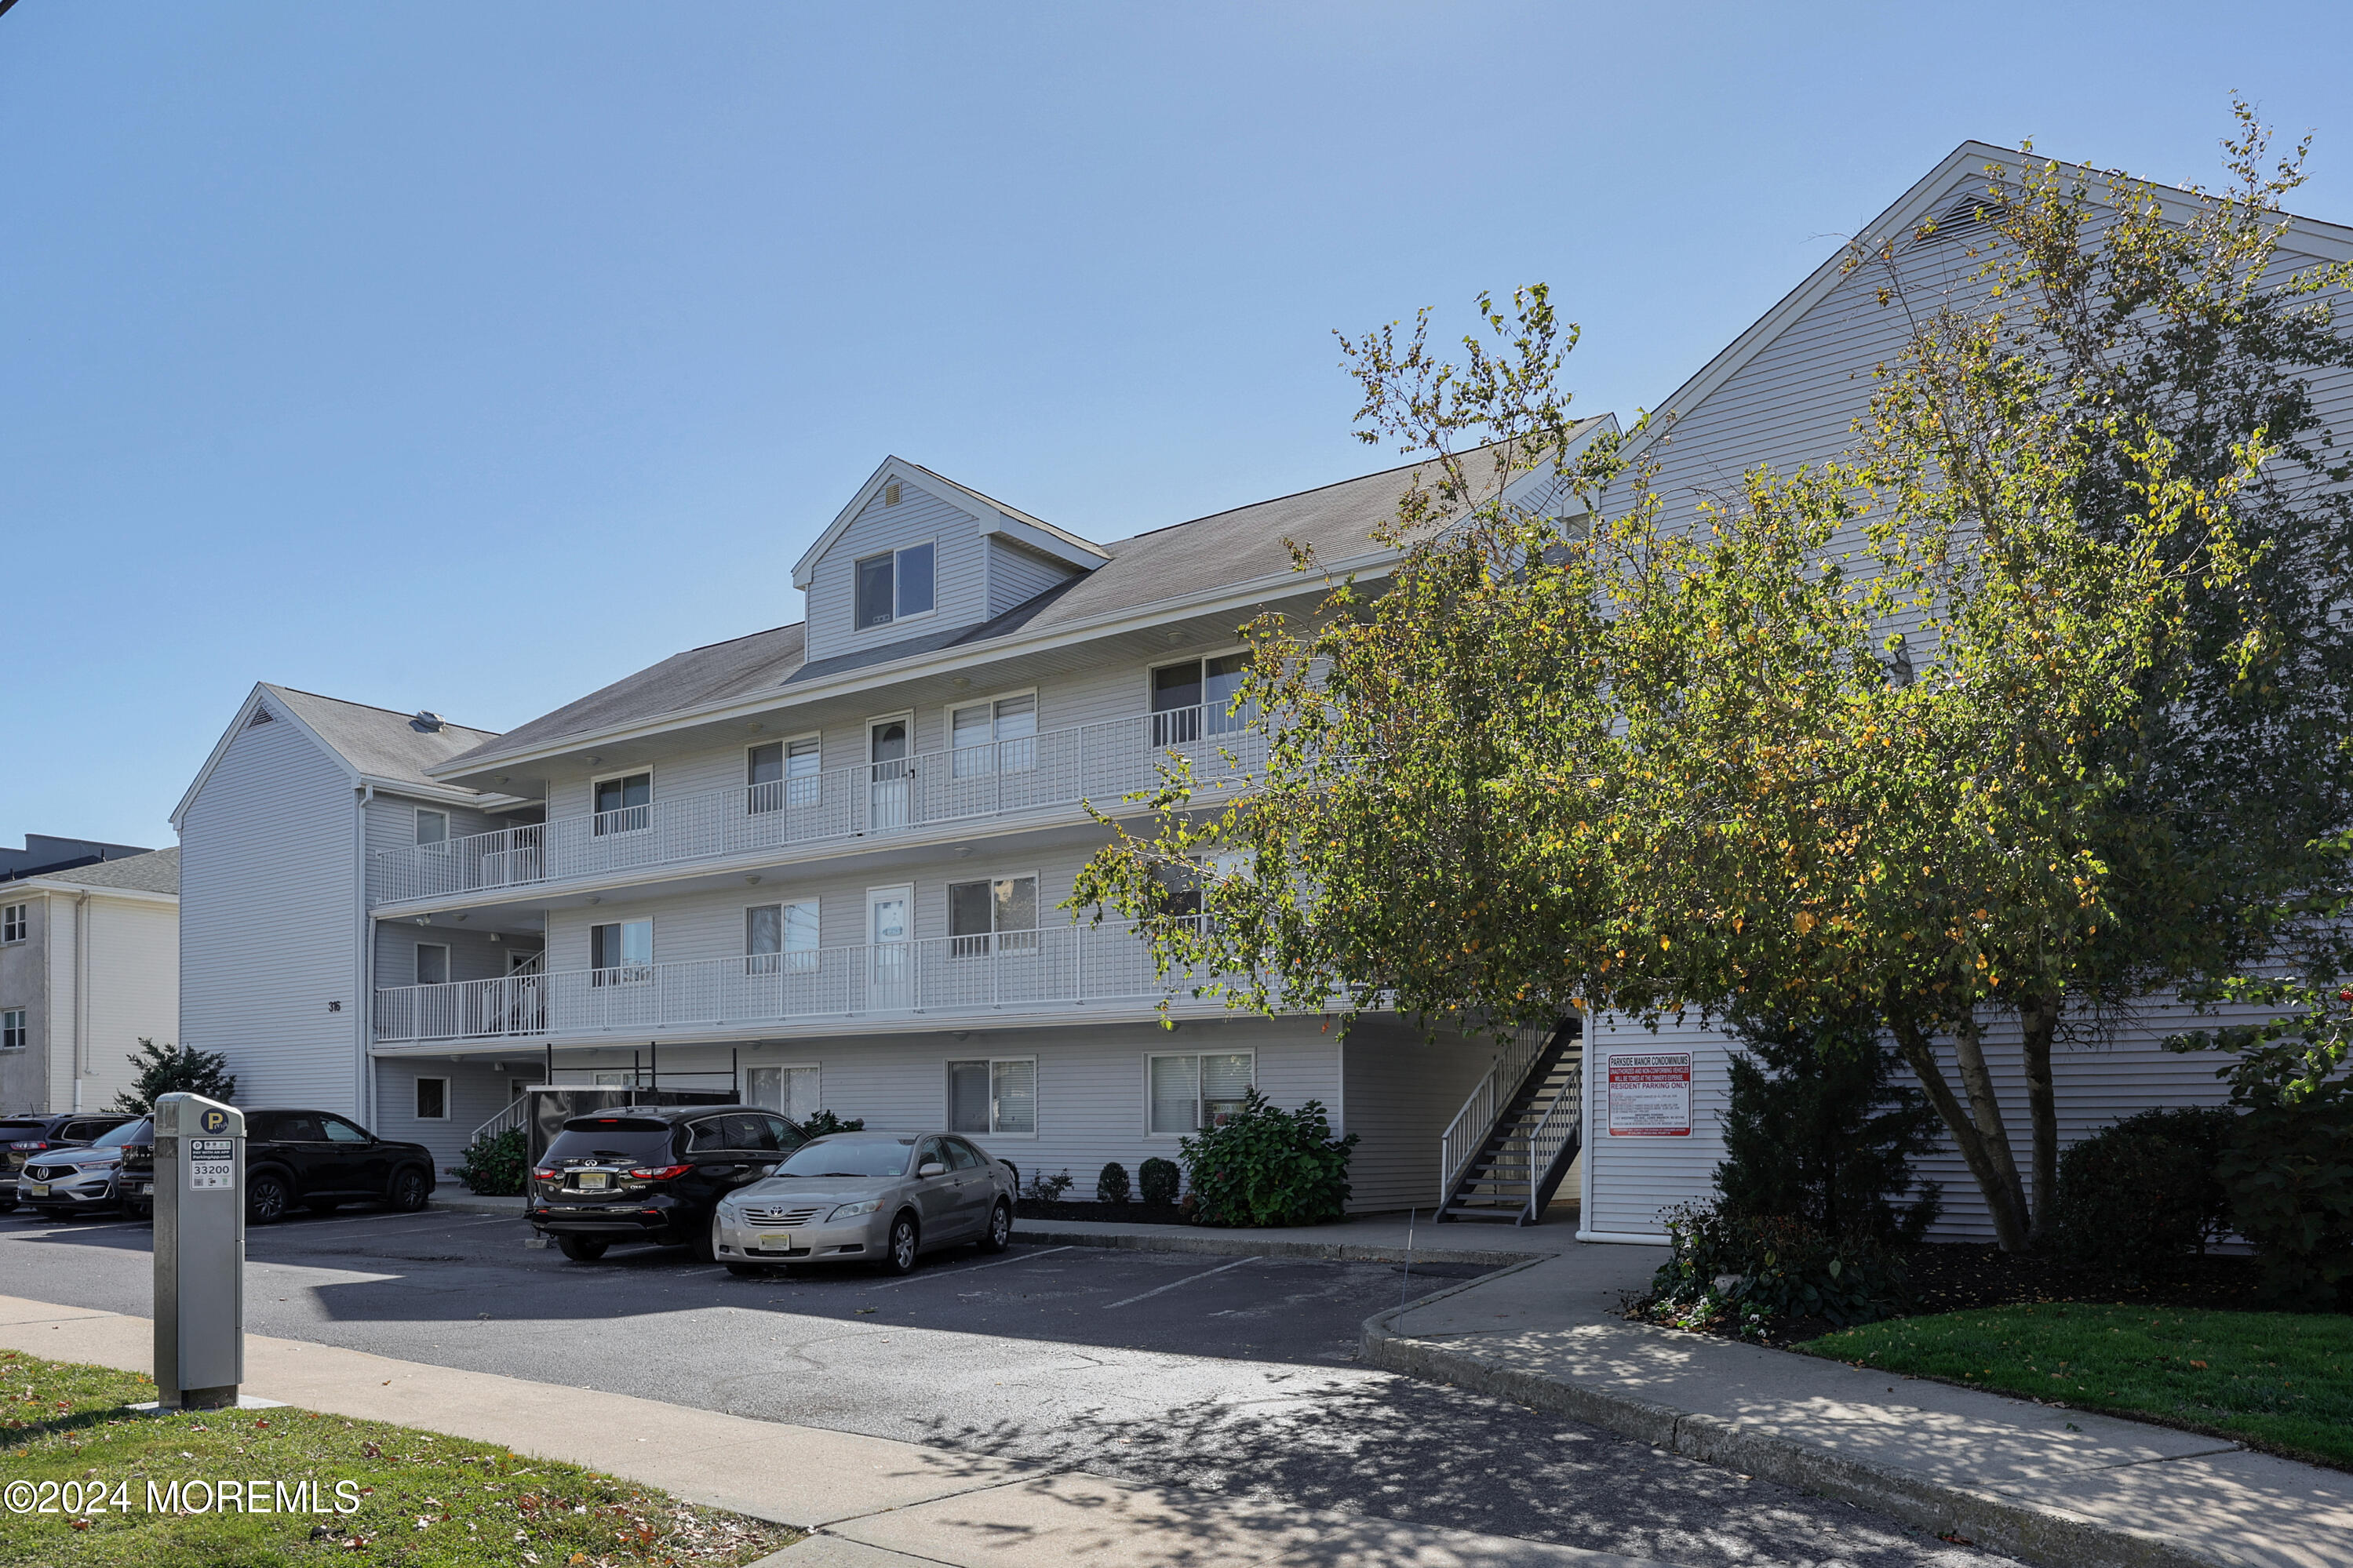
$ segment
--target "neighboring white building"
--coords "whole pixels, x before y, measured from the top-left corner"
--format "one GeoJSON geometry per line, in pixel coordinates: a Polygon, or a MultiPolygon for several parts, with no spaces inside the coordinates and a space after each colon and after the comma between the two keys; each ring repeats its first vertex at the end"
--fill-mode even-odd
{"type": "MultiPolygon", "coordinates": [[[[1842,256],[1828,261],[1675,393],[1653,416],[1651,451],[1668,518],[1706,497],[1737,497],[1746,473],[1762,465],[1784,471],[1847,456],[1874,386],[1874,368],[1897,359],[1908,332],[1905,307],[1877,298],[1886,274],[1873,267],[1846,273],[1842,256]]],[[[1653,1031],[1606,1018],[1595,1029],[1589,1058],[1586,1150],[1581,1173],[1580,1235],[1594,1239],[1663,1242],[1660,1211],[1677,1203],[1708,1197],[1722,1152],[1719,1118],[1727,1098],[1727,1037],[1697,1026],[1653,1031]],[[1689,1055],[1687,1092],[1675,1079],[1683,1064],[1620,1062],[1620,1127],[1610,1127],[1610,1056],[1689,1055]],[[1687,1135],[1644,1124],[1666,1114],[1688,1092],[1687,1135]]],[[[1856,243],[1872,254],[1890,245],[1913,311],[1978,300],[1975,208],[1988,184],[1987,165],[2018,166],[2018,153],[1972,142],[1958,148],[1865,229],[1856,243]],[[1939,218],[1933,238],[1915,237],[1931,216],[1939,218]]],[[[2070,1142],[2144,1108],[2222,1101],[2214,1058],[2164,1052],[2162,1037],[2185,1026],[2185,1009],[2155,1004],[2108,1044],[2060,1049],[2054,1062],[2062,1138],[2070,1142]]],[[[1990,1220],[1959,1156],[1948,1149],[1915,1164],[1943,1187],[1947,1217],[1935,1234],[1946,1239],[1990,1239],[1990,1220]]],[[[1989,1038],[1988,1052],[2005,1088],[2001,1110],[2023,1165],[2030,1130],[2015,1026],[1989,1038]]],[[[2282,261],[2293,270],[2353,257],[2353,229],[2298,217],[2282,261]]],[[[2333,372],[2320,409],[2343,446],[2353,434],[2353,376],[2333,372]]],[[[2196,210],[2189,195],[2159,190],[2175,216],[2187,220],[2196,210]]]]}
{"type": "Polygon", "coordinates": [[[47,870],[0,883],[0,1114],[104,1110],[133,1081],[130,1059],[142,1038],[170,1045],[178,1027],[178,852],[174,847],[47,870]]]}

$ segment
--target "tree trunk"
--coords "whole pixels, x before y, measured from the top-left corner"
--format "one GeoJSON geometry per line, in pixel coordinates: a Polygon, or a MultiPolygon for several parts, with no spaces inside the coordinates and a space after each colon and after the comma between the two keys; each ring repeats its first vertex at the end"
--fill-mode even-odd
{"type": "Polygon", "coordinates": [[[2038,1245],[2047,1237],[2057,1183],[2058,1135],[2052,1052],[2060,1010],[2056,996],[2022,996],[2018,1006],[2022,1029],[2024,1069],[2031,1119],[2031,1163],[2032,1182],[2030,1234],[2038,1245]]]}
{"type": "Polygon", "coordinates": [[[1915,1020],[1891,1011],[1890,1025],[1903,1056],[1944,1122],[1987,1204],[1999,1244],[2005,1252],[2022,1253],[2031,1248],[2025,1201],[2013,1156],[1974,1028],[1957,1037],[1958,1063],[1971,1106],[1965,1108],[1944,1076],[1926,1032],[1915,1020]]]}

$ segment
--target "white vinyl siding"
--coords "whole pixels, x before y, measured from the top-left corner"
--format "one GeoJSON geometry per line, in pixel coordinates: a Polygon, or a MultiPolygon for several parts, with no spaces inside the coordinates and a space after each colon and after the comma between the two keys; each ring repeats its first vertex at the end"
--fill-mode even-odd
{"type": "Polygon", "coordinates": [[[1073,569],[995,538],[985,541],[987,575],[987,616],[993,617],[1018,606],[1075,574],[1073,569]]]}
{"type": "Polygon", "coordinates": [[[971,513],[909,482],[896,506],[886,505],[881,489],[812,566],[807,598],[808,656],[812,660],[934,633],[947,627],[977,624],[987,617],[987,574],[980,521],[971,513]],[[911,620],[896,614],[890,622],[862,629],[856,623],[856,570],[858,562],[929,542],[933,545],[934,609],[928,617],[911,620]]]}

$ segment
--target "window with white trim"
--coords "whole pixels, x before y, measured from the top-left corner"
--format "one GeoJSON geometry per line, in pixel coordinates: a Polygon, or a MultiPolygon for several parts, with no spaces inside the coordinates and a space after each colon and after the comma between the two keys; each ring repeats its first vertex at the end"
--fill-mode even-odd
{"type": "Polygon", "coordinates": [[[415,1115],[417,1120],[433,1121],[445,1121],[448,1119],[448,1079],[445,1078],[431,1078],[420,1077],[415,1080],[415,1115]]]}
{"type": "Polygon", "coordinates": [[[445,848],[449,836],[449,821],[447,812],[419,806],[415,812],[415,842],[418,847],[437,850],[445,848]]]}
{"type": "Polygon", "coordinates": [[[931,613],[935,604],[934,545],[928,542],[860,559],[855,564],[855,626],[860,631],[931,613]]]}
{"type": "Polygon", "coordinates": [[[420,942],[416,945],[414,972],[416,984],[419,985],[436,985],[447,984],[449,979],[449,949],[447,944],[420,942]]]}
{"type": "Polygon", "coordinates": [[[1035,1058],[952,1060],[947,1063],[950,1131],[971,1135],[1034,1136],[1037,1131],[1037,1065],[1035,1058]]]}
{"type": "Polygon", "coordinates": [[[642,830],[649,826],[650,772],[639,772],[596,781],[593,786],[593,833],[597,836],[642,830]]]}
{"type": "Polygon", "coordinates": [[[599,985],[641,983],[651,979],[652,922],[650,918],[599,924],[590,928],[592,984],[599,985]]]}
{"type": "Polygon", "coordinates": [[[27,941],[29,933],[29,905],[23,903],[17,903],[0,908],[0,943],[16,943],[27,941]]]}
{"type": "Polygon", "coordinates": [[[746,973],[767,974],[814,968],[818,965],[818,905],[814,900],[747,907],[745,913],[746,973]]]}
{"type": "Polygon", "coordinates": [[[1249,1092],[1254,1085],[1255,1053],[1149,1055],[1146,1059],[1147,1100],[1147,1132],[1154,1136],[1184,1136],[1222,1124],[1228,1118],[1244,1109],[1249,1092]]]}
{"type": "Polygon", "coordinates": [[[1036,768],[1037,700],[1033,693],[971,703],[951,709],[952,776],[962,778],[997,773],[1027,773],[1036,768]]]}
{"type": "Polygon", "coordinates": [[[26,1009],[0,1009],[0,1050],[16,1050],[25,1048],[28,1042],[28,1036],[26,1009]]]}
{"type": "Polygon", "coordinates": [[[1250,665],[1250,655],[1245,651],[1155,666],[1150,672],[1151,744],[1156,748],[1187,743],[1247,729],[1255,713],[1248,704],[1237,710],[1233,703],[1250,665]]]}
{"type": "Polygon", "coordinates": [[[779,1112],[797,1124],[804,1123],[819,1109],[820,1068],[813,1065],[752,1066],[744,1069],[745,1103],[779,1112]]]}
{"type": "Polygon", "coordinates": [[[1030,875],[950,884],[949,890],[949,930],[952,957],[962,958],[983,957],[991,953],[1030,952],[1037,951],[1039,918],[1038,879],[1030,875]]]}
{"type": "Polygon", "coordinates": [[[747,811],[755,814],[776,810],[786,805],[802,806],[816,804],[819,788],[816,776],[821,770],[821,750],[818,737],[809,736],[755,746],[748,749],[747,811]]]}

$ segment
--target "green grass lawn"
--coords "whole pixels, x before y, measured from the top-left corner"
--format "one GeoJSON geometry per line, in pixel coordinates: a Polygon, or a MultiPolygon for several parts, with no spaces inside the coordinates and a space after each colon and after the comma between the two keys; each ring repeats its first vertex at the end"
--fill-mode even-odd
{"type": "Polygon", "coordinates": [[[0,1480],[9,1490],[0,1515],[0,1565],[53,1568],[266,1568],[311,1563],[399,1565],[403,1568],[568,1568],[676,1564],[678,1568],[732,1568],[789,1544],[791,1531],[680,1502],[661,1492],[566,1465],[522,1458],[502,1448],[398,1426],[286,1408],[166,1415],[133,1415],[122,1406],[155,1397],[146,1377],[0,1352],[0,1480]],[[150,1481],[165,1496],[174,1482],[258,1481],[274,1510],[278,1484],[308,1479],[332,1510],[338,1482],[350,1482],[357,1511],[164,1513],[145,1509],[150,1481]],[[20,1482],[32,1484],[30,1501],[58,1511],[18,1511],[28,1497],[20,1482]]]}
{"type": "Polygon", "coordinates": [[[2284,1455],[2353,1469],[2353,1317],[2075,1303],[2038,1303],[1891,1320],[1830,1334],[1797,1348],[1826,1358],[2218,1433],[2284,1455]]]}

